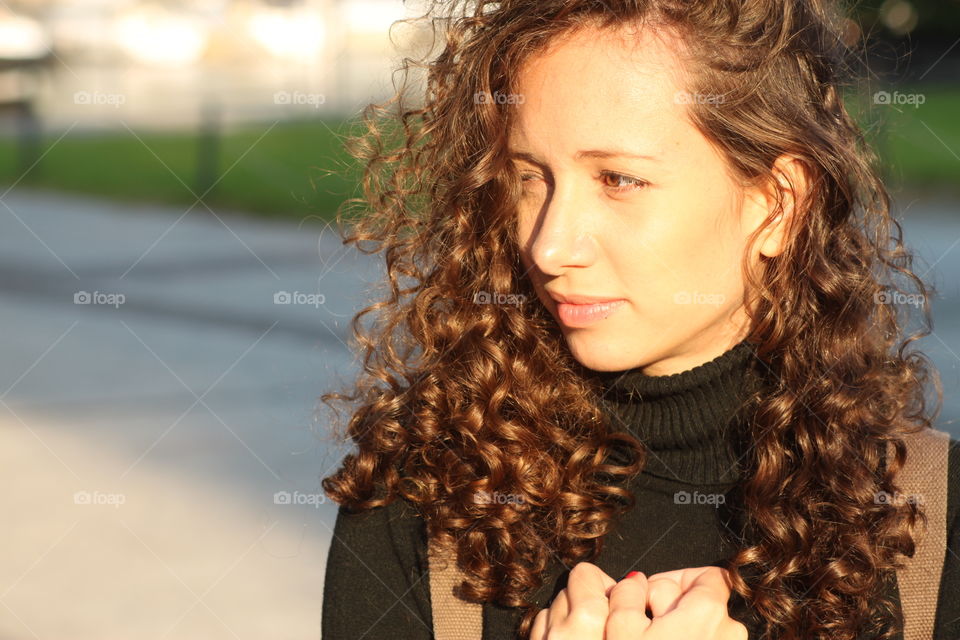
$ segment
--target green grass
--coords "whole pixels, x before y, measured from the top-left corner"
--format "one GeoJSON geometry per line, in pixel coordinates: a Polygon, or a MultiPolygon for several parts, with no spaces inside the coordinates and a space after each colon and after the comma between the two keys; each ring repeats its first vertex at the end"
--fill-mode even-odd
{"type": "MultiPolygon", "coordinates": [[[[197,133],[162,134],[123,130],[108,135],[71,133],[56,143],[57,136],[45,136],[36,151],[41,160],[25,174],[18,165],[20,160],[15,140],[0,140],[0,182],[10,185],[22,175],[21,185],[108,196],[123,201],[165,203],[190,206],[213,182],[217,182],[202,200],[215,211],[236,210],[292,219],[318,218],[331,221],[336,209],[345,199],[355,196],[357,168],[342,146],[341,138],[350,124],[342,121],[309,121],[250,127],[222,133],[216,146],[216,166],[206,172],[213,178],[198,175],[202,145],[197,133]]],[[[196,208],[204,212],[203,203],[196,208]]]]}
{"type": "MultiPolygon", "coordinates": [[[[904,188],[918,190],[931,188],[960,196],[960,118],[960,87],[917,86],[896,88],[899,94],[907,96],[922,96],[922,104],[875,104],[872,96],[862,96],[859,100],[847,102],[882,160],[888,185],[894,189],[904,188]]],[[[894,90],[886,90],[892,96],[894,90]]]]}
{"type": "Polygon", "coordinates": [[[926,102],[918,107],[904,107],[887,129],[887,154],[894,174],[901,173],[904,181],[916,186],[932,186],[941,184],[958,188],[960,184],[960,88],[924,92],[921,87],[920,92],[926,96],[926,102]]]}
{"type": "MultiPolygon", "coordinates": [[[[212,179],[198,175],[198,151],[202,148],[196,132],[165,134],[122,130],[108,135],[73,132],[55,144],[58,136],[45,135],[36,152],[43,158],[24,175],[15,140],[0,139],[0,184],[20,183],[28,186],[101,195],[132,202],[151,202],[190,206],[214,180],[220,180],[202,200],[216,211],[233,210],[297,220],[332,220],[336,209],[345,199],[357,195],[356,179],[359,169],[343,148],[341,137],[357,123],[343,120],[315,120],[258,126],[221,132],[212,179]]],[[[960,87],[922,87],[896,89],[902,94],[923,94],[923,105],[874,104],[871,95],[846,100],[882,157],[891,189],[936,189],[960,196],[960,98],[960,87]]]]}

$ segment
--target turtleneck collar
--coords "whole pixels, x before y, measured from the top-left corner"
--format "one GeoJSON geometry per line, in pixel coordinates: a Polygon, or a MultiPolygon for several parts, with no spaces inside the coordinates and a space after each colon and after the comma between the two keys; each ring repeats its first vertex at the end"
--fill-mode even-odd
{"type": "MultiPolygon", "coordinates": [[[[744,340],[729,350],[709,361],[682,372],[668,375],[652,376],[643,374],[639,367],[617,372],[593,372],[600,386],[601,407],[611,419],[612,428],[634,434],[649,450],[643,472],[677,481],[693,484],[731,484],[740,478],[738,436],[742,435],[741,405],[760,380],[754,344],[744,340]]],[[[622,464],[627,461],[621,450],[612,457],[622,464]]]]}

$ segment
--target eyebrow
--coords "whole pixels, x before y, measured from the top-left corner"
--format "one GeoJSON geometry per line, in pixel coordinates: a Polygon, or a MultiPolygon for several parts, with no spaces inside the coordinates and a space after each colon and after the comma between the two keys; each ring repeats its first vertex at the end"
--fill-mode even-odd
{"type": "MultiPolygon", "coordinates": [[[[573,157],[576,162],[587,158],[598,159],[623,158],[649,160],[654,161],[658,158],[654,156],[634,153],[619,149],[591,149],[577,151],[573,157]]],[[[534,164],[543,164],[541,160],[534,155],[528,152],[518,151],[514,151],[509,154],[511,158],[516,158],[524,160],[534,164]]]]}

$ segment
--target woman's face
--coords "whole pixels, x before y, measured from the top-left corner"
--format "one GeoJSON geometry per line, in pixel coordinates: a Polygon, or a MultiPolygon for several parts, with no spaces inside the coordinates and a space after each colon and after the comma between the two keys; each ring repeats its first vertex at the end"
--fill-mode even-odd
{"type": "Polygon", "coordinates": [[[744,283],[740,265],[748,236],[767,215],[766,200],[739,187],[729,174],[723,158],[685,116],[688,99],[719,99],[712,96],[687,96],[671,42],[646,30],[625,37],[592,28],[564,36],[522,68],[512,103],[518,115],[510,135],[510,152],[525,182],[517,220],[523,263],[542,303],[557,318],[573,356],[583,365],[597,371],[616,371],[639,366],[648,376],[681,372],[716,357],[746,337],[747,318],[743,309],[744,283]],[[611,308],[561,304],[552,295],[619,299],[611,308]]]}

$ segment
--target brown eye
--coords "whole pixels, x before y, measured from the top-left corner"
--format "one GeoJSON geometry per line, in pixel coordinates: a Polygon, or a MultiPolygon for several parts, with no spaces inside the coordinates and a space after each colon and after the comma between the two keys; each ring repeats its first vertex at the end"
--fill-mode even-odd
{"type": "Polygon", "coordinates": [[[599,178],[603,186],[610,188],[616,191],[629,191],[638,190],[649,183],[639,179],[613,172],[601,172],[599,178]]]}

